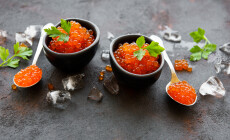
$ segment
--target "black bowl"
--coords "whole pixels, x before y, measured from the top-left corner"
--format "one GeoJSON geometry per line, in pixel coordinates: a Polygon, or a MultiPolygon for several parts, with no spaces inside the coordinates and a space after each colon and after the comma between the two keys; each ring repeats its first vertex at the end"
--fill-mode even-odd
{"type": "MultiPolygon", "coordinates": [[[[119,44],[122,44],[126,42],[131,43],[136,41],[138,37],[142,36],[144,35],[123,35],[113,40],[110,45],[110,61],[113,71],[114,74],[119,83],[124,84],[128,86],[135,87],[146,87],[151,85],[156,82],[159,78],[161,74],[162,68],[164,64],[164,58],[162,54],[159,56],[159,60],[160,66],[157,70],[151,73],[147,74],[143,74],[141,75],[132,73],[127,71],[120,66],[117,62],[113,54],[114,51],[118,48],[119,44]]],[[[144,36],[145,38],[146,43],[150,44],[153,40],[148,37],[144,36]]]]}
{"type": "MultiPolygon", "coordinates": [[[[100,36],[100,32],[98,27],[93,23],[89,21],[81,19],[75,18],[69,18],[64,20],[71,21],[75,21],[81,24],[81,25],[89,30],[90,28],[93,32],[93,34],[95,38],[94,42],[91,45],[84,49],[78,52],[72,53],[59,53],[55,52],[48,48],[48,46],[52,38],[47,35],[45,36],[43,46],[44,46],[43,49],[46,56],[50,63],[56,67],[62,70],[68,71],[79,70],[89,63],[94,56],[97,50],[99,42],[100,36]]],[[[56,26],[57,27],[61,25],[60,21],[56,26]]]]}

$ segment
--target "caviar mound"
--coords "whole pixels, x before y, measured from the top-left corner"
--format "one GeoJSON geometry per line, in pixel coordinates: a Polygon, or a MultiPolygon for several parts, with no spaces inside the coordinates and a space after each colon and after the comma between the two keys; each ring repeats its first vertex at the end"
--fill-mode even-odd
{"type": "Polygon", "coordinates": [[[21,87],[27,87],[33,85],[39,81],[40,81],[40,80],[42,77],[42,70],[35,65],[32,65],[28,67],[24,69],[23,69],[16,74],[14,78],[14,80],[15,84],[21,87]]]}
{"type": "MultiPolygon", "coordinates": [[[[51,41],[50,42],[48,47],[53,51],[60,53],[72,53],[80,51],[91,45],[94,42],[95,38],[93,35],[93,31],[92,30],[88,30],[84,27],[81,26],[81,24],[75,21],[70,21],[71,24],[71,28],[69,34],[69,41],[67,42],[62,41],[58,41],[58,38],[60,37],[53,37],[51,41]]],[[[63,33],[67,34],[64,29],[60,28],[62,27],[57,27],[57,29],[63,33]]]]}
{"type": "Polygon", "coordinates": [[[179,60],[175,60],[175,65],[174,66],[176,71],[188,70],[186,71],[190,72],[192,71],[192,69],[191,67],[189,67],[188,61],[184,59],[177,59],[179,60]]]}
{"type": "Polygon", "coordinates": [[[168,93],[173,99],[182,104],[189,105],[193,104],[195,102],[196,98],[196,96],[197,96],[194,88],[185,81],[181,81],[176,83],[171,84],[168,88],[168,93]]]}
{"type": "Polygon", "coordinates": [[[139,48],[135,42],[134,42],[130,44],[128,43],[126,43],[119,45],[118,49],[114,52],[114,56],[117,62],[121,67],[129,72],[136,74],[146,74],[151,73],[155,71],[160,67],[159,60],[159,56],[157,57],[150,56],[149,52],[146,50],[144,48],[148,46],[150,44],[145,43],[142,48],[143,48],[145,52],[145,54],[141,61],[140,61],[134,56],[134,52],[138,50],[139,50],[139,48]]]}

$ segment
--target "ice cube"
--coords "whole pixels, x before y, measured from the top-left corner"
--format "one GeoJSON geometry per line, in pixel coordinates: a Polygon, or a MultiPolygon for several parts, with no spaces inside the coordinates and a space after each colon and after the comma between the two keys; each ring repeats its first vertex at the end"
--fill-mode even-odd
{"type": "Polygon", "coordinates": [[[230,54],[230,42],[226,43],[218,48],[220,49],[220,50],[228,54],[230,54]]]}
{"type": "Polygon", "coordinates": [[[101,59],[104,61],[109,60],[110,55],[109,50],[103,50],[101,55],[101,59]]]}
{"type": "Polygon", "coordinates": [[[216,73],[220,73],[223,68],[226,66],[220,62],[218,63],[217,63],[213,66],[215,66],[216,73]]]}
{"type": "Polygon", "coordinates": [[[225,64],[225,70],[224,68],[223,72],[229,75],[230,73],[230,63],[226,63],[228,64],[225,64]]]}
{"type": "Polygon", "coordinates": [[[7,34],[7,32],[3,30],[0,30],[0,45],[4,45],[6,40],[7,34]]]}
{"type": "Polygon", "coordinates": [[[165,40],[173,42],[180,42],[182,38],[178,31],[175,31],[173,30],[167,26],[165,26],[165,30],[164,30],[160,33],[165,40]]]}
{"type": "Polygon", "coordinates": [[[224,73],[229,75],[230,73],[230,63],[229,63],[225,61],[220,60],[220,62],[216,63],[215,66],[216,73],[220,73],[221,71],[224,72],[224,73]]]}
{"type": "Polygon", "coordinates": [[[72,90],[72,91],[76,89],[79,89],[84,87],[84,80],[83,80],[85,76],[85,75],[83,72],[82,74],[78,74],[73,76],[69,76],[69,77],[63,79],[62,82],[65,90],[72,90]]]}
{"type": "Polygon", "coordinates": [[[224,96],[226,91],[221,81],[216,77],[212,76],[213,77],[210,77],[207,81],[202,84],[199,90],[200,94],[203,95],[210,95],[218,97],[222,97],[224,96]]]}
{"type": "Polygon", "coordinates": [[[67,91],[53,90],[55,91],[51,91],[47,93],[47,95],[46,99],[48,103],[53,105],[55,108],[62,109],[66,109],[71,102],[71,94],[67,91]]]}
{"type": "Polygon", "coordinates": [[[95,87],[93,87],[90,92],[88,96],[88,99],[93,100],[99,102],[103,99],[103,94],[95,87]]]}
{"type": "Polygon", "coordinates": [[[112,94],[113,94],[117,95],[119,92],[119,86],[115,77],[114,76],[114,75],[109,78],[110,79],[105,80],[104,84],[103,84],[106,89],[112,94]]]}
{"type": "Polygon", "coordinates": [[[25,34],[25,33],[20,32],[15,34],[15,38],[16,42],[18,42],[23,43],[27,45],[32,46],[33,42],[32,36],[31,38],[30,36],[25,34]]]}
{"type": "Polygon", "coordinates": [[[107,32],[107,38],[111,41],[115,38],[113,34],[111,32],[107,32]]]}
{"type": "Polygon", "coordinates": [[[41,30],[43,26],[41,25],[32,25],[28,26],[24,32],[24,33],[32,38],[34,38],[37,34],[37,33],[41,32],[41,30]]]}
{"type": "Polygon", "coordinates": [[[41,32],[41,30],[43,26],[41,25],[31,25],[29,26],[28,26],[24,32],[19,32],[15,34],[15,38],[16,42],[24,43],[24,44],[32,46],[33,42],[33,38],[40,32],[41,32]]]}

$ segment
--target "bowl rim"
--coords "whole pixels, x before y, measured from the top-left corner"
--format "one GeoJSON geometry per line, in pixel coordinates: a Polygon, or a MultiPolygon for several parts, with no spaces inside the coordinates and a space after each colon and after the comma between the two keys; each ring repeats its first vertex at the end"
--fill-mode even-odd
{"type": "Polygon", "coordinates": [[[117,62],[114,56],[113,51],[114,45],[116,41],[122,38],[124,38],[130,36],[135,36],[133,37],[140,36],[144,36],[145,38],[149,38],[147,39],[154,41],[151,38],[141,34],[125,34],[127,35],[122,35],[114,39],[110,44],[110,56],[112,59],[112,60],[119,69],[123,72],[131,76],[142,77],[148,77],[155,74],[161,70],[164,64],[164,56],[161,52],[160,56],[161,54],[161,59],[162,59],[160,67],[155,71],[147,74],[135,74],[128,71],[121,67],[117,62]]]}
{"type": "MultiPolygon", "coordinates": [[[[78,18],[67,18],[63,20],[72,21],[82,21],[92,25],[95,28],[97,35],[93,43],[89,46],[77,52],[71,53],[59,53],[54,51],[49,48],[48,47],[46,43],[46,39],[48,36],[46,33],[43,40],[43,45],[45,49],[46,47],[46,50],[52,53],[63,56],[70,56],[82,53],[83,52],[88,50],[93,47],[99,42],[100,36],[100,31],[97,25],[90,21],[84,19],[78,18]]],[[[60,23],[61,25],[61,21],[60,21],[54,26],[57,27],[60,23]]]]}

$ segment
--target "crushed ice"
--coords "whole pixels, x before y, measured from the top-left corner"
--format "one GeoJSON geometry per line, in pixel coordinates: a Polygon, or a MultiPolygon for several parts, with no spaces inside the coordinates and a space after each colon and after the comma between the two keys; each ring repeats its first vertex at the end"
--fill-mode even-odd
{"type": "Polygon", "coordinates": [[[218,62],[214,65],[216,72],[216,73],[220,73],[221,71],[228,75],[230,74],[230,63],[225,61],[220,60],[220,62],[218,62]]]}
{"type": "Polygon", "coordinates": [[[43,26],[41,25],[32,25],[28,26],[24,32],[19,32],[15,34],[15,38],[16,42],[18,42],[23,43],[27,45],[32,46],[33,42],[33,38],[39,33],[40,33],[41,30],[43,26]]]}
{"type": "Polygon", "coordinates": [[[55,108],[62,109],[66,109],[71,102],[71,94],[67,91],[53,90],[55,91],[51,91],[47,93],[47,95],[46,99],[48,103],[53,105],[55,108]]]}
{"type": "Polygon", "coordinates": [[[93,87],[90,92],[88,96],[88,99],[93,100],[99,102],[103,99],[103,94],[95,87],[93,87]]]}
{"type": "Polygon", "coordinates": [[[110,55],[109,50],[103,50],[101,55],[101,59],[104,61],[109,60],[110,55]]]}
{"type": "Polygon", "coordinates": [[[0,45],[4,45],[6,40],[7,34],[7,32],[3,30],[0,30],[0,45]]]}
{"type": "Polygon", "coordinates": [[[202,84],[199,90],[200,94],[205,95],[210,95],[218,97],[223,97],[225,95],[226,91],[221,81],[216,77],[212,76],[213,77],[210,77],[207,81],[202,84]]]}
{"type": "Polygon", "coordinates": [[[226,43],[218,48],[220,49],[220,50],[228,54],[230,54],[230,42],[226,43]]]}
{"type": "Polygon", "coordinates": [[[78,74],[73,76],[69,76],[69,77],[63,79],[62,82],[65,90],[69,90],[74,91],[72,90],[83,88],[84,86],[84,80],[83,80],[85,76],[85,75],[83,72],[82,74],[78,74]]]}
{"type": "Polygon", "coordinates": [[[160,32],[160,34],[165,40],[173,42],[180,42],[182,38],[178,31],[175,31],[168,27],[169,26],[163,26],[166,28],[164,30],[160,32]]]}
{"type": "Polygon", "coordinates": [[[109,78],[110,79],[105,80],[104,84],[103,84],[106,89],[112,94],[113,94],[117,95],[119,92],[119,86],[116,79],[114,75],[109,78]]]}
{"type": "Polygon", "coordinates": [[[107,32],[107,38],[111,41],[115,38],[113,34],[111,32],[107,32]]]}

